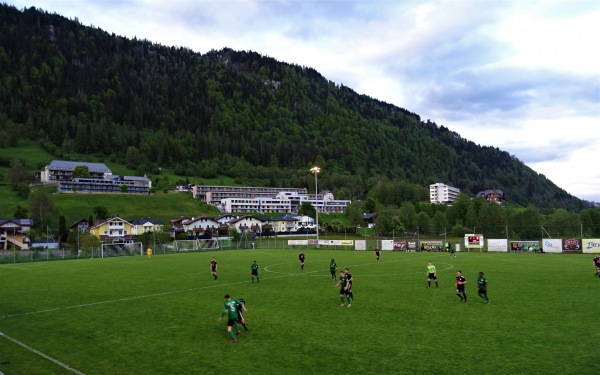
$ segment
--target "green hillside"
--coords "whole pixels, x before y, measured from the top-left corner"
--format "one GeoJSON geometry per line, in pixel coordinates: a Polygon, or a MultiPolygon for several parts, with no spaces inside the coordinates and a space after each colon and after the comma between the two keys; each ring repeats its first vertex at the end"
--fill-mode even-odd
{"type": "Polygon", "coordinates": [[[495,148],[479,146],[433,121],[422,121],[418,114],[354,92],[351,88],[333,83],[311,68],[280,62],[254,52],[225,49],[202,54],[183,48],[164,46],[145,40],[130,40],[58,15],[31,8],[21,11],[12,6],[0,5],[0,147],[10,147],[25,138],[41,144],[48,153],[60,159],[83,155],[126,166],[138,175],[170,169],[179,177],[210,179],[226,176],[238,184],[281,187],[311,187],[310,164],[322,167],[320,186],[333,191],[337,198],[363,199],[372,194],[372,189],[387,181],[407,183],[413,193],[401,199],[415,202],[427,199],[429,183],[442,182],[472,193],[491,188],[503,189],[507,201],[521,206],[534,205],[540,208],[580,210],[586,205],[506,152],[495,148]]]}

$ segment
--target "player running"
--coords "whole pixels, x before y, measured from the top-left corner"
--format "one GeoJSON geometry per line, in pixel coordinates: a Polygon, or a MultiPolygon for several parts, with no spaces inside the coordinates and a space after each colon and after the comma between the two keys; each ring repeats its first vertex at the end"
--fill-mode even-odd
{"type": "Polygon", "coordinates": [[[251,265],[251,269],[250,267],[252,279],[252,282],[253,284],[255,275],[258,283],[260,282],[259,275],[258,270],[259,272],[259,267],[256,261],[255,259],[251,265]]]}
{"type": "Polygon", "coordinates": [[[214,257],[213,257],[211,261],[211,274],[214,278],[215,281],[217,278],[217,262],[214,257]]]}
{"type": "Polygon", "coordinates": [[[304,269],[304,265],[305,257],[304,253],[301,251],[299,255],[299,259],[298,257],[300,263],[301,269],[304,269]]]}
{"type": "MultiPolygon", "coordinates": [[[[245,300],[243,299],[240,299],[236,300],[236,305],[238,316],[238,318],[237,322],[241,324],[246,329],[244,330],[249,331],[249,329],[247,328],[245,319],[243,315],[243,311],[248,311],[246,307],[245,306],[245,300]]],[[[239,332],[241,331],[237,330],[237,334],[241,333],[239,332]]]]}
{"type": "Polygon", "coordinates": [[[466,278],[462,275],[461,271],[458,271],[457,273],[455,285],[456,289],[456,294],[460,299],[461,302],[467,303],[467,297],[465,291],[465,285],[467,282],[466,278]]]}
{"type": "Polygon", "coordinates": [[[597,253],[595,257],[593,260],[594,267],[596,268],[596,272],[595,276],[600,278],[600,252],[598,255],[597,253]]]}
{"type": "Polygon", "coordinates": [[[234,343],[238,341],[233,332],[232,328],[234,327],[239,334],[239,327],[237,322],[239,315],[238,317],[237,301],[231,300],[230,296],[226,293],[225,298],[226,302],[225,302],[223,310],[219,320],[221,320],[226,313],[228,317],[227,331],[232,343],[234,343]]]}
{"type": "Polygon", "coordinates": [[[478,293],[479,297],[483,299],[484,299],[489,305],[490,301],[487,295],[487,286],[488,282],[486,278],[484,277],[484,273],[480,271],[477,279],[478,289],[478,293]]]}
{"type": "Polygon", "coordinates": [[[375,251],[376,261],[379,262],[380,260],[380,250],[378,246],[376,246],[375,251]]]}

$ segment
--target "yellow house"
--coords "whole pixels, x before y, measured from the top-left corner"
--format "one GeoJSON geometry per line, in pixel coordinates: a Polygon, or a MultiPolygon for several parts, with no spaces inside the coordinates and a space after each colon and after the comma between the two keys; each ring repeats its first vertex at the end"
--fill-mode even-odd
{"type": "Polygon", "coordinates": [[[140,235],[146,233],[163,232],[164,222],[161,220],[155,220],[148,218],[144,219],[135,220],[131,221],[131,234],[136,235],[140,235]]]}
{"type": "Polygon", "coordinates": [[[100,239],[104,243],[130,243],[134,242],[134,237],[132,233],[132,224],[117,216],[111,218],[97,221],[93,226],[89,227],[89,232],[100,239]]]}

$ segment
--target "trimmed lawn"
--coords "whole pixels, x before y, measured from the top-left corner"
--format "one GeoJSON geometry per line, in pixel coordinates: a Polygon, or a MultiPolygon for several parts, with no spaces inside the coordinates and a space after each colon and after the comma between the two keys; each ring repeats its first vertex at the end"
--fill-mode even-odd
{"type": "Polygon", "coordinates": [[[4,285],[0,316],[0,371],[9,374],[204,374],[237,371],[249,374],[330,374],[347,372],[361,374],[403,373],[408,374],[589,374],[596,372],[594,320],[600,306],[597,296],[600,279],[594,278],[590,255],[460,253],[453,259],[446,253],[382,252],[381,262],[376,264],[373,252],[337,250],[306,250],[306,269],[299,268],[297,250],[259,250],[219,251],[134,257],[43,262],[0,265],[0,283],[4,285]],[[226,336],[226,321],[219,320],[226,293],[246,300],[249,311],[245,314],[250,331],[240,333],[238,342],[232,345],[226,336]],[[341,307],[336,281],[330,280],[329,259],[335,258],[339,268],[348,267],[353,275],[355,300],[350,308],[341,307]],[[458,269],[467,277],[468,304],[460,303],[454,292],[454,278],[458,269]],[[482,270],[489,281],[490,305],[477,298],[476,276],[482,270]],[[437,266],[440,288],[426,289],[426,264],[429,259],[437,266]],[[261,283],[250,283],[250,265],[256,259],[260,267],[261,283]],[[219,276],[215,282],[210,275],[209,264],[212,256],[218,260],[219,276]]]}

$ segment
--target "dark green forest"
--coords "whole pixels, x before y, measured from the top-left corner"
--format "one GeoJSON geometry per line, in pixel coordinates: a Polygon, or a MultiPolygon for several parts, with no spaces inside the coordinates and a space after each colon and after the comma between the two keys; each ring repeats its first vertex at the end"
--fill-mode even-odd
{"type": "Polygon", "coordinates": [[[183,47],[164,46],[147,40],[127,39],[64,17],[33,8],[19,10],[9,5],[0,5],[0,148],[14,145],[22,139],[34,140],[58,158],[68,160],[72,154],[100,156],[121,162],[142,175],[162,167],[174,168],[177,175],[210,178],[220,175],[233,177],[238,184],[280,187],[311,187],[313,178],[307,171],[314,163],[322,168],[318,186],[332,191],[338,199],[364,199],[373,196],[386,203],[398,206],[407,201],[415,203],[428,200],[430,183],[443,182],[472,194],[491,188],[503,189],[507,202],[524,207],[533,205],[541,210],[564,209],[577,212],[587,207],[587,203],[569,194],[510,154],[497,148],[480,146],[430,120],[424,121],[415,113],[355,92],[351,88],[331,82],[312,68],[286,63],[249,51],[235,51],[227,48],[202,54],[183,47]]]}

